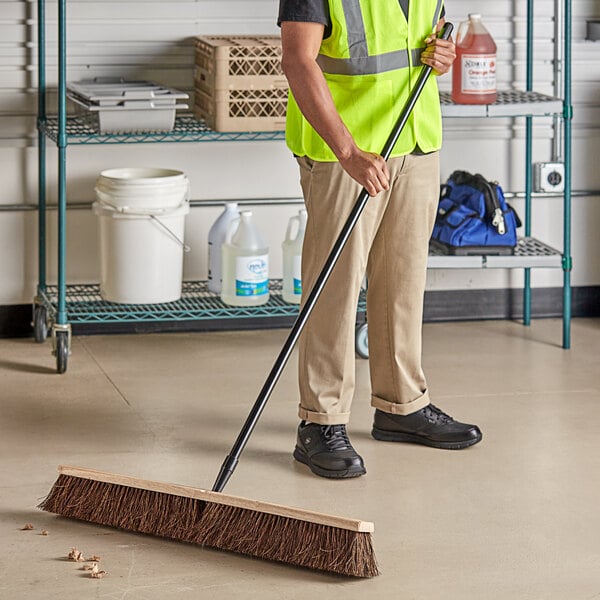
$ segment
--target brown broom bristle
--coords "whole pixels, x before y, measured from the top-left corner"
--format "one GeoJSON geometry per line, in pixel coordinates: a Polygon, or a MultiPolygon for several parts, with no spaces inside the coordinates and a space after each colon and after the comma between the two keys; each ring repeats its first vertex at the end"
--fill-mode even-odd
{"type": "Polygon", "coordinates": [[[61,474],[48,495],[39,508],[59,515],[131,531],[149,534],[313,569],[357,577],[372,577],[379,574],[370,533],[354,531],[293,518],[171,494],[61,474]]]}

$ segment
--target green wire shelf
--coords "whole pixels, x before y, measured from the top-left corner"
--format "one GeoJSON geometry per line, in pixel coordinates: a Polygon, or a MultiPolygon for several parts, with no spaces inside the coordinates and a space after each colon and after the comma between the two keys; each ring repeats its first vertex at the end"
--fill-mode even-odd
{"type": "Polygon", "coordinates": [[[498,90],[496,103],[486,105],[478,105],[456,104],[452,101],[450,92],[441,92],[440,97],[442,116],[447,117],[504,117],[535,116],[539,117],[563,114],[563,103],[561,99],[532,91],[510,90],[498,90]]]}
{"type": "MultiPolygon", "coordinates": [[[[94,123],[87,118],[72,116],[68,117],[66,126],[67,140],[69,144],[112,144],[135,143],[180,142],[264,141],[285,140],[285,131],[255,132],[217,132],[209,129],[205,123],[190,115],[182,115],[176,117],[173,130],[169,132],[113,133],[100,134],[94,123]]],[[[39,129],[51,140],[58,144],[58,117],[49,117],[44,121],[40,122],[39,129]]]]}
{"type": "Polygon", "coordinates": [[[563,258],[560,251],[533,237],[522,237],[517,240],[517,245],[513,255],[451,255],[445,254],[431,243],[429,249],[428,268],[439,268],[443,269],[456,268],[470,268],[474,269],[487,268],[533,268],[537,267],[554,268],[561,268],[563,258]]]}
{"type": "MultiPolygon", "coordinates": [[[[235,307],[224,304],[218,295],[208,291],[207,281],[188,281],[183,283],[181,300],[168,303],[138,304],[126,304],[106,302],[102,299],[99,284],[75,284],[66,286],[66,308],[69,322],[74,323],[165,322],[170,321],[230,319],[257,319],[265,317],[295,317],[298,313],[298,306],[285,302],[282,297],[282,280],[274,279],[269,283],[270,295],[269,303],[254,307],[235,307]]],[[[452,256],[444,255],[434,248],[430,248],[428,268],[509,268],[540,267],[561,268],[562,256],[559,251],[533,238],[520,238],[514,255],[504,256],[452,256]]],[[[55,315],[58,298],[58,286],[49,286],[39,295],[51,315],[55,315]]],[[[366,312],[366,291],[361,289],[358,305],[358,312],[366,312]]]]}
{"type": "MultiPolygon", "coordinates": [[[[117,304],[102,300],[99,284],[86,284],[68,285],[66,291],[66,299],[68,319],[72,323],[105,323],[198,320],[257,318],[266,317],[295,317],[299,311],[299,307],[285,302],[281,296],[282,286],[281,280],[270,280],[270,298],[267,304],[254,307],[234,307],[224,304],[218,295],[208,291],[207,281],[193,281],[183,282],[182,298],[176,302],[149,304],[117,304]]],[[[48,286],[42,298],[50,313],[54,314],[58,296],[58,286],[48,286]]],[[[358,305],[359,312],[364,312],[366,308],[365,293],[362,289],[358,305]]]]}
{"type": "MultiPolygon", "coordinates": [[[[235,132],[217,132],[209,128],[205,123],[191,115],[184,114],[176,117],[173,130],[168,132],[113,133],[100,134],[93,119],[89,117],[68,116],[66,125],[67,143],[72,144],[105,144],[177,142],[272,141],[285,139],[285,131],[235,132]]],[[[458,116],[470,117],[547,116],[561,113],[563,109],[562,100],[534,92],[510,90],[498,91],[498,101],[491,105],[458,105],[453,103],[448,92],[441,93],[442,114],[447,117],[458,116]]],[[[39,123],[39,129],[51,140],[58,144],[58,117],[48,117],[39,123]]]]}

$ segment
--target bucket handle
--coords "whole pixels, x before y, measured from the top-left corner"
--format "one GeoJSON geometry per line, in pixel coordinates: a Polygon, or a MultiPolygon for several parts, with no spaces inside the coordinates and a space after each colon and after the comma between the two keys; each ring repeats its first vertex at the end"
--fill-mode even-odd
{"type": "Polygon", "coordinates": [[[183,249],[184,252],[187,253],[191,251],[190,246],[186,244],[170,229],[159,219],[154,215],[147,215],[167,232],[183,249]]]}

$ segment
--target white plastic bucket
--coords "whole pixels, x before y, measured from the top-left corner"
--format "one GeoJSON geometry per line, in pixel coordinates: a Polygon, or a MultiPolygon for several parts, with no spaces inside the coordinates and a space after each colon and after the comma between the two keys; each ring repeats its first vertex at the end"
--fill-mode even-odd
{"type": "Polygon", "coordinates": [[[119,212],[96,201],[93,205],[94,213],[99,216],[101,269],[100,291],[103,299],[110,302],[135,304],[172,302],[178,300],[181,296],[184,246],[183,242],[185,217],[189,212],[189,203],[184,203],[179,207],[159,216],[119,212]]]}
{"type": "Polygon", "coordinates": [[[95,193],[98,201],[109,206],[120,209],[143,210],[161,212],[168,211],[181,205],[182,201],[187,197],[189,183],[184,173],[176,170],[155,168],[120,168],[102,171],[96,182],[95,193]]]}
{"type": "Polygon", "coordinates": [[[100,291],[103,299],[110,302],[138,304],[171,302],[180,299],[182,284],[185,216],[189,213],[189,205],[187,201],[188,181],[183,173],[161,169],[117,169],[103,172],[97,181],[96,192],[97,201],[93,205],[93,211],[98,217],[100,233],[100,291]]]}

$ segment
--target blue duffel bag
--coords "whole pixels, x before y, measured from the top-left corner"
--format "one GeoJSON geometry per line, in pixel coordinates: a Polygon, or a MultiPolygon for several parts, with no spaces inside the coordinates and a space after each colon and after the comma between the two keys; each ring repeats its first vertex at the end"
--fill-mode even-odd
{"type": "Polygon", "coordinates": [[[465,255],[498,254],[513,254],[517,243],[516,229],[521,225],[520,219],[512,207],[506,202],[501,187],[495,182],[490,182],[479,174],[473,175],[465,171],[455,171],[441,188],[439,206],[431,240],[431,245],[447,254],[465,255]]]}

